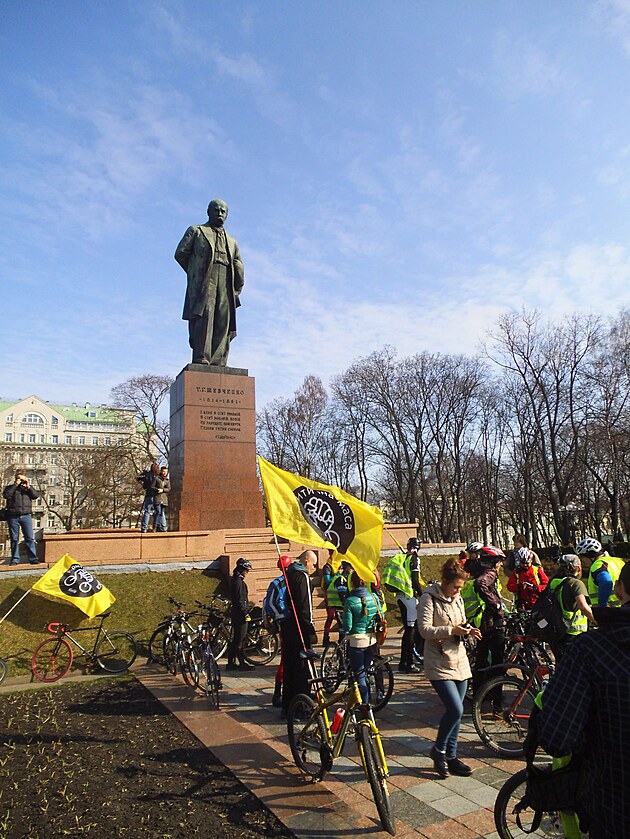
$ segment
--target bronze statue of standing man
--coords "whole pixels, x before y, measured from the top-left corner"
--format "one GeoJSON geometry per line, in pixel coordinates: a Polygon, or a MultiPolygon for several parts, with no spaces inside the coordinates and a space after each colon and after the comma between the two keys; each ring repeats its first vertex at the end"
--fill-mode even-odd
{"type": "Polygon", "coordinates": [[[187,288],[182,318],[189,321],[189,342],[192,349],[192,362],[198,364],[226,366],[230,342],[236,335],[236,308],[240,305],[239,296],[244,284],[244,271],[237,242],[225,231],[223,226],[228,214],[228,206],[221,200],[213,198],[208,207],[208,223],[189,227],[179,244],[175,253],[175,259],[187,273],[187,288]]]}

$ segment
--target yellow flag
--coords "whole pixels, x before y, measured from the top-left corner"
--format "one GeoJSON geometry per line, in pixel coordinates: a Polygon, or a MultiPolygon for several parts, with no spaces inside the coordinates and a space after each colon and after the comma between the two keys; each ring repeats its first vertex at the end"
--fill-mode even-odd
{"type": "Polygon", "coordinates": [[[88,615],[90,619],[104,612],[116,599],[107,588],[102,585],[91,572],[75,561],[67,553],[33,585],[32,589],[63,599],[71,603],[88,615]]]}
{"type": "Polygon", "coordinates": [[[359,576],[367,582],[376,581],[373,571],[379,563],[382,541],[383,515],[379,509],[361,501],[337,487],[321,484],[280,469],[259,456],[258,460],[272,528],[277,535],[309,545],[335,549],[341,557],[351,563],[359,576]]]}

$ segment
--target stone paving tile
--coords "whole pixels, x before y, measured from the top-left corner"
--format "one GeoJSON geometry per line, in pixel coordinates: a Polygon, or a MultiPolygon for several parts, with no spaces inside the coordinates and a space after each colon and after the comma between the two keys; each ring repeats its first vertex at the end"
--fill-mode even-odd
{"type": "Polygon", "coordinates": [[[481,808],[493,808],[497,797],[497,789],[491,786],[486,786],[481,788],[476,788],[469,791],[462,791],[461,794],[473,801],[481,808]]]}
{"type": "Polygon", "coordinates": [[[402,790],[396,790],[390,795],[392,807],[396,817],[415,829],[421,829],[429,825],[444,821],[446,817],[427,803],[420,801],[402,790]]]}
{"type": "Polygon", "coordinates": [[[510,776],[510,774],[502,770],[484,763],[475,773],[475,777],[483,782],[496,788],[500,788],[510,776]]]}
{"type": "Polygon", "coordinates": [[[487,809],[480,809],[471,813],[460,815],[455,820],[479,834],[484,835],[488,833],[494,832],[495,828],[493,811],[487,809]]]}
{"type": "Polygon", "coordinates": [[[444,788],[437,781],[433,780],[420,784],[415,784],[407,790],[408,793],[423,802],[430,803],[445,796],[444,788]]]}
{"type": "Polygon", "coordinates": [[[460,815],[471,812],[479,808],[479,806],[467,798],[454,792],[453,794],[442,797],[431,802],[431,806],[446,816],[453,818],[460,815]]]}
{"type": "Polygon", "coordinates": [[[476,839],[478,834],[464,825],[454,820],[450,819],[437,824],[431,825],[423,828],[421,832],[426,839],[476,839]]]}

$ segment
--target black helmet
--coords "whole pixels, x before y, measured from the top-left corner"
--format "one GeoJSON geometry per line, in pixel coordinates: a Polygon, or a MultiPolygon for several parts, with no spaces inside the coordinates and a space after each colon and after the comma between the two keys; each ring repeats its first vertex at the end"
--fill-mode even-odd
{"type": "Polygon", "coordinates": [[[238,558],[236,565],[236,570],[241,571],[247,571],[251,570],[252,566],[251,562],[244,558],[238,558]]]}
{"type": "Polygon", "coordinates": [[[415,537],[413,537],[408,540],[407,544],[407,548],[408,550],[413,548],[417,549],[421,547],[421,543],[420,540],[415,537]]]}

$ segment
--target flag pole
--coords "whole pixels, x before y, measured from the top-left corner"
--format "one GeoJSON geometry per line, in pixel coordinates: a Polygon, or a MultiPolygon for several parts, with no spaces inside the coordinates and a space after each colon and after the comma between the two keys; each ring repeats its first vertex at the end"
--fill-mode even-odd
{"type": "Polygon", "coordinates": [[[11,608],[0,620],[1,625],[4,621],[11,613],[25,598],[30,592],[31,594],[31,589],[28,589],[24,594],[11,608]]]}

